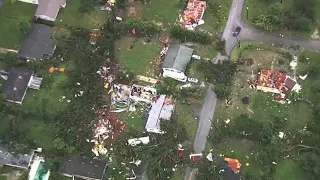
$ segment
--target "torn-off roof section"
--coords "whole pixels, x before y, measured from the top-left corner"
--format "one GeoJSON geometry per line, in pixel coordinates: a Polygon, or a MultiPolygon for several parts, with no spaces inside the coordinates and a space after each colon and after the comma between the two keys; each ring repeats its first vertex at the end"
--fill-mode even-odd
{"type": "Polygon", "coordinates": [[[149,115],[145,128],[147,130],[156,130],[160,131],[160,121],[159,117],[162,109],[163,104],[165,100],[166,95],[160,95],[160,96],[157,100],[152,106],[150,112],[149,110],[149,115]]]}
{"type": "Polygon", "coordinates": [[[191,58],[193,53],[193,49],[190,48],[179,44],[175,44],[177,45],[170,45],[167,52],[162,68],[172,68],[184,73],[186,69],[188,64],[191,60],[191,58]]]}

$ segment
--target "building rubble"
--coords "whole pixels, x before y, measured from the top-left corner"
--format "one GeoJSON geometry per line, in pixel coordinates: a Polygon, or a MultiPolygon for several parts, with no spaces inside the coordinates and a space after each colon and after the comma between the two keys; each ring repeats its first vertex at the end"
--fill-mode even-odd
{"type": "Polygon", "coordinates": [[[184,13],[183,15],[179,14],[179,21],[182,25],[185,28],[189,30],[193,30],[198,26],[204,24],[203,15],[205,11],[207,4],[206,6],[206,1],[194,0],[189,0],[189,1],[184,11],[184,13]]]}
{"type": "Polygon", "coordinates": [[[95,128],[93,132],[93,140],[90,141],[94,143],[94,146],[92,152],[97,156],[102,155],[106,155],[108,152],[107,146],[111,146],[113,142],[120,134],[120,133],[124,131],[126,126],[120,119],[120,118],[117,114],[110,112],[107,110],[100,110],[95,113],[98,115],[99,119],[95,126],[95,128]]]}
{"type": "Polygon", "coordinates": [[[246,81],[252,90],[253,89],[259,90],[265,92],[270,92],[276,94],[275,98],[274,96],[274,101],[284,104],[285,103],[291,103],[290,99],[289,98],[290,93],[293,92],[300,93],[301,91],[301,86],[300,86],[295,78],[292,78],[286,74],[281,72],[277,70],[267,70],[263,69],[259,72],[258,76],[259,75],[258,79],[254,81],[250,80],[246,81]]]}

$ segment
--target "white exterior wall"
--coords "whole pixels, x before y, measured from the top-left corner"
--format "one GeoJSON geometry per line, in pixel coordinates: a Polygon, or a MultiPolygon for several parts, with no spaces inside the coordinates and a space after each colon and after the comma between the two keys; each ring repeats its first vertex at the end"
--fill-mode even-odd
{"type": "Polygon", "coordinates": [[[32,4],[39,4],[39,0],[18,0],[18,1],[32,4]]]}

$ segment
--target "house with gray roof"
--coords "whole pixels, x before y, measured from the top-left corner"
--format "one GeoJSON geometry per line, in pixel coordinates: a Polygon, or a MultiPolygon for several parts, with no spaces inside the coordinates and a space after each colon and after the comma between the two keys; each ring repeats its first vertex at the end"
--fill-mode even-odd
{"type": "Polygon", "coordinates": [[[170,45],[166,54],[162,67],[163,73],[162,71],[162,76],[165,77],[169,77],[177,80],[180,81],[186,82],[187,78],[185,74],[186,69],[191,60],[193,52],[193,49],[190,48],[180,44],[176,44],[174,45],[170,45]]]}
{"type": "Polygon", "coordinates": [[[74,156],[67,158],[59,167],[58,172],[65,176],[72,177],[79,179],[90,180],[101,180],[106,178],[107,162],[101,160],[84,157],[78,156],[74,156]]]}
{"type": "MultiPolygon", "coordinates": [[[[28,154],[20,154],[14,155],[11,153],[9,151],[7,147],[1,144],[0,143],[0,167],[2,167],[4,165],[21,168],[28,169],[30,165],[34,155],[34,151],[32,151],[28,154]]],[[[1,140],[0,142],[1,143],[1,140]]]]}
{"type": "Polygon", "coordinates": [[[52,35],[54,30],[53,27],[42,24],[37,24],[33,23],[30,31],[26,37],[24,39],[19,48],[18,53],[19,58],[23,61],[36,60],[41,60],[46,56],[48,56],[53,55],[56,45],[54,39],[52,39],[52,35]]]}
{"type": "Polygon", "coordinates": [[[20,104],[22,104],[28,88],[37,89],[39,89],[42,81],[42,78],[36,77],[33,72],[25,67],[13,67],[9,72],[8,76],[7,74],[7,79],[2,89],[2,93],[4,93],[8,102],[12,102],[20,104]]]}
{"type": "Polygon", "coordinates": [[[53,22],[55,21],[60,9],[61,8],[65,8],[66,6],[66,0],[39,0],[38,5],[38,7],[35,14],[36,18],[39,18],[44,20],[53,21],[53,22]]]}

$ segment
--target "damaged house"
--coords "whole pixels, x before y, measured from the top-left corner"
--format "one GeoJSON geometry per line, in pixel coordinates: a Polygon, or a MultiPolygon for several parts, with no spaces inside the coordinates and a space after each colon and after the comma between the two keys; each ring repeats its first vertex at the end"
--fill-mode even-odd
{"type": "Polygon", "coordinates": [[[37,24],[33,23],[30,31],[21,44],[18,51],[18,55],[21,60],[25,62],[32,60],[43,60],[44,57],[47,56],[53,55],[54,51],[56,47],[55,41],[52,39],[52,35],[54,30],[53,27],[42,24],[37,24]]]}
{"type": "Polygon", "coordinates": [[[256,85],[256,89],[265,92],[269,92],[277,94],[279,94],[279,96],[275,98],[275,101],[279,102],[283,102],[287,101],[290,92],[293,91],[299,92],[301,88],[299,84],[293,79],[289,76],[284,73],[280,72],[276,70],[266,70],[262,69],[260,72],[260,75],[257,81],[256,85]]]}
{"type": "Polygon", "coordinates": [[[174,45],[170,45],[166,54],[164,61],[162,65],[162,71],[161,75],[164,77],[169,77],[175,79],[179,81],[185,82],[187,81],[187,77],[185,74],[186,69],[188,64],[190,63],[192,56],[194,50],[190,48],[180,44],[176,44],[174,45]]]}
{"type": "Polygon", "coordinates": [[[2,91],[6,96],[6,100],[9,102],[13,102],[18,104],[22,104],[28,88],[37,89],[38,91],[41,85],[42,79],[43,78],[36,77],[33,72],[25,67],[13,67],[9,72],[8,78],[7,79],[2,90],[2,91]]]}
{"type": "Polygon", "coordinates": [[[183,27],[189,30],[194,30],[194,28],[200,25],[204,24],[203,17],[206,7],[206,1],[194,0],[189,0],[182,16],[180,14],[179,19],[179,20],[182,24],[183,27]]]}
{"type": "Polygon", "coordinates": [[[160,95],[156,101],[152,103],[152,106],[150,112],[149,110],[149,114],[145,128],[148,132],[159,133],[163,133],[160,128],[160,124],[161,120],[170,120],[171,117],[175,107],[175,102],[172,98],[165,95],[160,95]]]}

